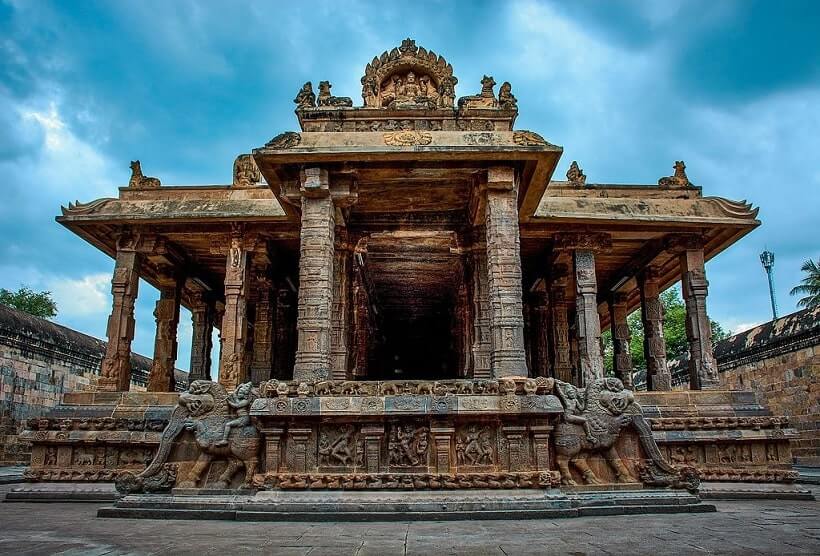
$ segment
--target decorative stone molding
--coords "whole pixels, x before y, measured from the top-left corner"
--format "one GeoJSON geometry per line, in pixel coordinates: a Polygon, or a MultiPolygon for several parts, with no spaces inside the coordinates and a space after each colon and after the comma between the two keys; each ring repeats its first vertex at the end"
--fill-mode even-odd
{"type": "Polygon", "coordinates": [[[265,144],[265,148],[274,149],[289,149],[298,146],[301,141],[301,134],[296,132],[288,131],[279,134],[265,144]]]}
{"type": "Polygon", "coordinates": [[[542,136],[535,132],[526,130],[521,130],[513,132],[513,141],[516,145],[528,147],[531,146],[545,146],[549,144],[542,136]]]}
{"type": "Polygon", "coordinates": [[[407,130],[408,131],[397,131],[383,134],[385,144],[391,146],[404,146],[427,145],[432,142],[432,134],[424,132],[407,130]]]}

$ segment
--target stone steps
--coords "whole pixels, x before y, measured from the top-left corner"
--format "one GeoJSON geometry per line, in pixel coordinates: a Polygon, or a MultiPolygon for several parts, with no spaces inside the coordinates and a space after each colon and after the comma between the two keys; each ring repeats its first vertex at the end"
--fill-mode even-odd
{"type": "Polygon", "coordinates": [[[703,504],[698,497],[691,494],[665,490],[653,490],[574,493],[511,491],[451,491],[445,494],[426,492],[331,492],[323,493],[275,492],[241,495],[135,495],[123,497],[113,506],[98,509],[98,517],[256,521],[400,521],[486,519],[535,519],[632,514],[710,512],[715,510],[714,504],[703,504]]]}

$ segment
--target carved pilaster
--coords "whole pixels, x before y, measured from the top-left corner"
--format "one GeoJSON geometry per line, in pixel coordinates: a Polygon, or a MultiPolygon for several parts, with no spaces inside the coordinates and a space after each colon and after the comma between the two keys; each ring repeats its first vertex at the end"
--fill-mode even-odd
{"type": "Polygon", "coordinates": [[[686,329],[689,346],[689,364],[690,388],[696,390],[714,388],[719,386],[718,368],[713,354],[712,345],[711,327],[706,308],[706,298],[708,294],[708,282],[705,276],[704,257],[702,248],[685,250],[680,254],[683,296],[686,308],[686,329]]]}
{"type": "Polygon", "coordinates": [[[472,352],[473,378],[480,379],[488,379],[492,377],[491,364],[491,352],[492,348],[491,335],[491,320],[488,291],[487,256],[486,247],[482,242],[472,252],[472,274],[473,326],[473,339],[472,352]]]}
{"type": "Polygon", "coordinates": [[[289,380],[292,375],[294,356],[294,335],[295,329],[294,325],[295,317],[294,313],[295,297],[294,292],[285,286],[276,289],[276,303],[274,321],[274,329],[273,366],[274,370],[273,377],[282,380],[289,380]]]}
{"type": "Polygon", "coordinates": [[[135,325],[134,316],[134,306],[138,291],[139,278],[138,274],[139,256],[135,249],[138,238],[124,235],[118,239],[116,260],[112,280],[112,290],[113,303],[112,312],[108,320],[106,353],[101,365],[101,377],[98,384],[101,390],[118,391],[129,391],[131,373],[130,357],[135,325]]]}
{"type": "Polygon", "coordinates": [[[362,425],[361,434],[364,440],[364,449],[365,451],[363,459],[367,473],[376,473],[380,471],[381,451],[381,447],[385,431],[383,424],[362,425]]]}
{"type": "Polygon", "coordinates": [[[553,427],[548,425],[535,425],[530,427],[532,438],[533,450],[535,458],[535,469],[541,471],[546,471],[550,469],[550,437],[553,427]]]}
{"type": "Polygon", "coordinates": [[[433,440],[435,452],[434,460],[435,472],[442,474],[447,474],[451,472],[452,463],[452,441],[455,431],[454,427],[448,423],[434,423],[430,430],[433,440]]]}
{"type": "Polygon", "coordinates": [[[275,427],[273,428],[267,428],[260,431],[263,435],[265,440],[265,471],[269,473],[276,473],[280,470],[282,447],[282,436],[284,432],[284,428],[275,427]]]}
{"type": "MultiPolygon", "coordinates": [[[[333,284],[332,327],[330,362],[331,377],[335,380],[344,380],[352,377],[348,375],[348,343],[350,315],[351,279],[350,281],[352,253],[346,244],[337,245],[334,256],[333,271],[333,284]]],[[[347,234],[342,230],[337,230],[337,236],[344,238],[347,234]]]]}
{"type": "Polygon", "coordinates": [[[302,194],[301,203],[302,210],[301,223],[299,280],[297,328],[298,332],[297,349],[293,379],[311,381],[328,379],[330,374],[331,327],[334,257],[335,220],[334,204],[330,196],[329,178],[326,168],[305,168],[302,177],[301,190],[302,194]]]}
{"type": "Polygon", "coordinates": [[[192,294],[191,299],[192,337],[190,368],[188,377],[189,383],[195,380],[211,380],[211,358],[213,322],[214,314],[213,305],[205,300],[201,294],[192,294]]]}
{"type": "Polygon", "coordinates": [[[308,457],[307,459],[308,450],[315,449],[315,446],[309,446],[309,442],[312,434],[312,429],[308,428],[290,428],[288,432],[289,434],[289,444],[288,448],[292,454],[291,464],[288,469],[293,472],[303,473],[307,471],[307,467],[308,457]]]}
{"type": "Polygon", "coordinates": [[[523,437],[527,430],[525,426],[515,425],[508,425],[502,427],[503,432],[507,443],[509,462],[509,467],[510,471],[520,471],[525,468],[524,453],[524,446],[522,442],[523,437]]]}
{"type": "Polygon", "coordinates": [[[222,345],[220,363],[219,381],[230,392],[245,380],[247,331],[247,311],[246,302],[248,275],[248,253],[243,243],[242,229],[238,226],[234,226],[231,235],[231,242],[226,264],[224,315],[222,319],[221,336],[222,345]]]}
{"type": "Polygon", "coordinates": [[[515,376],[528,376],[524,346],[521,263],[517,200],[517,185],[515,171],[512,167],[490,167],[487,173],[486,231],[489,303],[491,310],[492,349],[490,358],[494,377],[515,376]]]}
{"type": "Polygon", "coordinates": [[[641,312],[644,331],[644,351],[647,369],[647,390],[671,390],[671,375],[667,366],[665,342],[663,332],[663,308],[661,302],[657,272],[651,266],[638,275],[638,279],[641,296],[641,312]]]}
{"type": "Polygon", "coordinates": [[[627,295],[616,292],[609,300],[610,323],[613,343],[613,368],[616,377],[620,379],[626,388],[633,389],[632,375],[633,366],[630,348],[631,332],[627,320],[627,295]]]}
{"type": "Polygon", "coordinates": [[[174,286],[168,286],[160,288],[160,297],[155,306],[154,314],[156,321],[156,329],[153,360],[148,379],[148,391],[155,392],[174,392],[175,382],[174,372],[177,353],[177,333],[179,321],[180,301],[180,284],[174,286]]]}
{"type": "Polygon", "coordinates": [[[572,382],[572,368],[570,352],[568,312],[566,297],[567,277],[567,269],[554,265],[552,273],[552,280],[550,284],[550,298],[551,324],[550,331],[551,361],[554,378],[568,383],[572,382]]]}
{"type": "Polygon", "coordinates": [[[250,369],[251,380],[256,384],[271,378],[273,355],[273,316],[274,311],[272,305],[272,282],[267,273],[267,269],[259,269],[259,272],[254,272],[254,282],[256,289],[253,335],[253,354],[250,369]]]}

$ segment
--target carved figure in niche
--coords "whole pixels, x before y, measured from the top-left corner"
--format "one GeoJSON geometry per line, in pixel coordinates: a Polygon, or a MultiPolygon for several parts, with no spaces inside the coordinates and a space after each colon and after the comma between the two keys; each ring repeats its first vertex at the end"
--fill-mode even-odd
{"type": "Polygon", "coordinates": [[[686,167],[684,161],[675,161],[674,168],[675,171],[673,176],[660,178],[658,182],[659,186],[668,188],[683,187],[690,187],[694,185],[689,180],[685,171],[686,167]]]}
{"type": "Polygon", "coordinates": [[[511,91],[511,84],[508,82],[504,82],[499,89],[498,100],[500,108],[508,110],[517,110],[517,100],[511,91]]]}
{"type": "Polygon", "coordinates": [[[252,394],[253,386],[252,382],[240,384],[237,388],[226,400],[227,404],[236,414],[236,418],[226,422],[223,428],[222,439],[215,444],[218,446],[226,446],[228,443],[228,438],[231,428],[242,427],[250,425],[250,416],[249,414],[250,406],[253,400],[252,394]]]}
{"type": "Polygon", "coordinates": [[[261,173],[255,162],[250,154],[241,154],[235,159],[233,171],[233,185],[239,187],[252,187],[261,181],[261,173]]]}
{"type": "Polygon", "coordinates": [[[493,89],[496,83],[492,77],[485,75],[481,81],[482,87],[480,94],[461,97],[458,102],[459,108],[496,108],[498,105],[493,89]]]}
{"type": "Polygon", "coordinates": [[[297,109],[310,108],[316,107],[316,97],[313,91],[312,82],[308,81],[302,87],[293,102],[297,105],[297,109]]]}
{"type": "MultiPolygon", "coordinates": [[[[243,487],[249,487],[258,464],[259,451],[261,440],[257,429],[251,424],[230,427],[227,445],[219,445],[227,422],[234,418],[225,388],[220,383],[204,380],[194,380],[186,391],[180,394],[178,402],[162,435],[158,450],[148,467],[138,475],[124,473],[117,482],[117,489],[121,492],[139,492],[167,490],[174,486],[177,480],[175,465],[166,463],[177,437],[186,429],[192,431],[199,454],[193,466],[177,485],[183,488],[194,488],[200,485],[200,480],[214,458],[226,459],[228,464],[215,483],[214,488],[226,488],[235,474],[244,467],[245,473],[243,487]]],[[[259,394],[253,389],[245,396],[252,401],[259,394]]]]}
{"type": "Polygon", "coordinates": [[[397,425],[392,428],[390,438],[388,443],[389,457],[390,465],[417,466],[426,463],[429,444],[426,427],[415,427],[411,424],[397,425]]]}
{"type": "Polygon", "coordinates": [[[329,81],[320,81],[319,86],[318,107],[352,107],[352,100],[348,97],[337,97],[331,95],[330,90],[332,86],[329,81]]]}
{"type": "Polygon", "coordinates": [[[319,443],[319,464],[328,466],[333,465],[350,465],[354,463],[355,449],[355,444],[353,441],[355,430],[353,426],[348,424],[339,428],[336,438],[331,439],[327,430],[321,432],[319,443]]]}
{"type": "Polygon", "coordinates": [[[456,443],[457,463],[461,465],[491,465],[493,462],[493,449],[489,431],[487,428],[479,429],[477,425],[470,425],[465,433],[458,438],[456,443]]]}
{"type": "Polygon", "coordinates": [[[452,76],[445,76],[440,82],[438,91],[439,97],[439,105],[447,107],[448,106],[452,107],[455,100],[455,90],[454,88],[458,80],[452,76]]]}
{"type": "Polygon", "coordinates": [[[93,466],[95,458],[93,452],[79,451],[74,454],[74,464],[78,466],[93,466]]]}
{"type": "Polygon", "coordinates": [[[581,186],[585,185],[586,176],[580,168],[577,161],[572,161],[571,165],[566,174],[568,181],[572,184],[576,186],[581,186]]]}
{"type": "Polygon", "coordinates": [[[159,179],[154,177],[148,177],[144,176],[141,169],[141,165],[139,160],[131,161],[130,166],[132,173],[128,187],[138,189],[148,189],[159,188],[161,184],[159,179]]]}
{"type": "Polygon", "coordinates": [[[57,452],[56,447],[52,446],[48,446],[46,449],[44,463],[45,466],[56,466],[57,452]]]}

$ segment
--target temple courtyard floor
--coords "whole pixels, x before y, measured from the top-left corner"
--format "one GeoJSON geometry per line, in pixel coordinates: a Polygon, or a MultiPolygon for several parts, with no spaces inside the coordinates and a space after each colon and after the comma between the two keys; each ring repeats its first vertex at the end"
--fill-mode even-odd
{"type": "MultiPolygon", "coordinates": [[[[299,555],[383,555],[516,554],[623,555],[646,554],[820,554],[820,501],[755,500],[751,501],[715,501],[717,513],[618,516],[516,521],[383,522],[366,523],[254,523],[246,522],[96,518],[96,511],[105,503],[0,503],[0,554],[120,555],[125,554],[240,554],[253,553],[299,555]]],[[[1,485],[0,497],[11,489],[12,485],[1,485]]]]}

